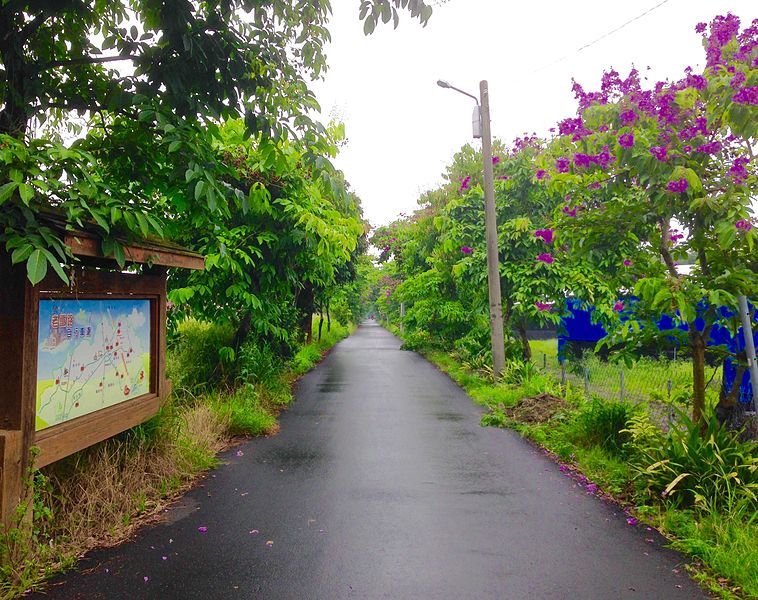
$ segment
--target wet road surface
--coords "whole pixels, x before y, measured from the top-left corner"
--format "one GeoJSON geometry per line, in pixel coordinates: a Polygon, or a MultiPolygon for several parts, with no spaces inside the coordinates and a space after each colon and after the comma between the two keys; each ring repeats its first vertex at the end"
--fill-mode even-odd
{"type": "Polygon", "coordinates": [[[224,463],[166,513],[160,523],[140,530],[135,541],[88,555],[75,573],[58,580],[45,597],[88,599],[223,599],[232,598],[299,599],[614,599],[619,598],[670,599],[706,597],[681,569],[682,557],[662,547],[659,535],[627,525],[624,513],[589,495],[515,432],[478,426],[482,411],[452,382],[417,354],[400,351],[400,340],[372,322],[367,322],[299,383],[296,401],[282,417],[278,436],[252,440],[221,455],[224,463]]]}

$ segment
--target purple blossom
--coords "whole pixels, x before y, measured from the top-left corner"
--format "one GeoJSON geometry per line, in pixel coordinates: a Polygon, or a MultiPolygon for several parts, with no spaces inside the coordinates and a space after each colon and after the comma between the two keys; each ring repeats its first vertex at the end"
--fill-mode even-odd
{"type": "Polygon", "coordinates": [[[592,161],[590,156],[586,154],[582,153],[576,153],[573,158],[575,166],[578,168],[585,168],[589,167],[592,161]]]}
{"type": "Polygon", "coordinates": [[[571,208],[568,206],[563,206],[562,211],[565,215],[573,218],[577,216],[578,207],[571,208]]]}
{"type": "Polygon", "coordinates": [[[578,141],[591,133],[590,131],[585,128],[581,117],[574,118],[569,118],[565,119],[558,124],[559,135],[571,135],[573,141],[578,141]]]}
{"type": "Polygon", "coordinates": [[[693,88],[699,90],[703,90],[707,88],[707,80],[702,75],[694,74],[688,74],[688,75],[685,81],[685,86],[693,88]]]}
{"type": "Polygon", "coordinates": [[[621,301],[616,301],[614,305],[613,306],[613,310],[617,312],[619,312],[623,311],[625,306],[623,302],[621,301]]]}
{"type": "Polygon", "coordinates": [[[550,264],[554,263],[554,258],[551,253],[542,253],[537,256],[536,260],[540,262],[542,262],[546,264],[550,264]]]}
{"type": "Polygon", "coordinates": [[[748,173],[746,166],[749,161],[747,157],[737,157],[734,161],[728,172],[728,174],[735,184],[742,184],[748,177],[748,173]]]}
{"type": "Polygon", "coordinates": [[[735,226],[739,231],[746,232],[750,231],[753,228],[753,224],[749,221],[744,219],[739,219],[735,224],[735,226]]]}
{"type": "Polygon", "coordinates": [[[638,524],[638,520],[634,517],[628,517],[626,520],[627,524],[631,526],[635,526],[638,524]]]}
{"type": "Polygon", "coordinates": [[[534,232],[535,237],[540,238],[547,244],[551,244],[554,238],[554,229],[539,229],[534,232]]]}
{"type": "Polygon", "coordinates": [[[570,160],[565,157],[561,157],[556,160],[556,170],[560,173],[565,173],[569,171],[570,165],[570,160]]]}
{"type": "Polygon", "coordinates": [[[470,247],[466,246],[462,246],[460,249],[460,251],[464,254],[469,255],[473,253],[473,249],[470,247]]]}
{"type": "Polygon", "coordinates": [[[569,471],[569,470],[568,466],[564,464],[560,464],[559,469],[559,471],[565,473],[569,471]]]}
{"type": "Polygon", "coordinates": [[[738,72],[730,79],[730,85],[733,89],[737,89],[746,81],[746,76],[744,72],[738,72]]]}
{"type": "Polygon", "coordinates": [[[625,259],[622,264],[626,267],[629,267],[633,265],[633,261],[629,259],[625,259]]]}
{"type": "Polygon", "coordinates": [[[722,148],[721,142],[717,141],[713,141],[699,146],[694,149],[698,152],[709,154],[714,154],[719,152],[722,148]]]}
{"type": "Polygon", "coordinates": [[[707,27],[707,24],[703,22],[699,22],[695,27],[695,32],[701,34],[705,32],[707,27]]]}
{"type": "Polygon", "coordinates": [[[202,533],[206,533],[207,531],[207,527],[205,526],[200,526],[196,529],[198,529],[198,532],[202,533]]]}
{"type": "Polygon", "coordinates": [[[459,191],[464,191],[470,189],[470,186],[471,176],[467,176],[460,180],[460,186],[459,191]]]}
{"type": "Polygon", "coordinates": [[[684,238],[684,234],[679,232],[677,229],[672,229],[669,234],[669,240],[673,243],[675,243],[684,238]]]}
{"type": "Polygon", "coordinates": [[[612,162],[613,158],[610,154],[609,148],[608,146],[604,146],[601,152],[594,156],[592,159],[597,165],[604,169],[612,162]]]}
{"type": "Polygon", "coordinates": [[[659,161],[664,162],[667,160],[667,149],[662,146],[652,146],[649,150],[652,155],[659,161]]]}
{"type": "Polygon", "coordinates": [[[679,138],[683,140],[688,140],[702,134],[704,136],[708,134],[707,125],[707,119],[704,117],[700,117],[695,119],[693,123],[688,127],[683,128],[679,133],[679,138]]]}
{"type": "Polygon", "coordinates": [[[547,175],[547,171],[543,169],[538,169],[535,175],[536,179],[540,180],[544,179],[547,175]]]}
{"type": "Polygon", "coordinates": [[[493,165],[497,165],[501,160],[502,159],[498,156],[493,156],[492,159],[492,163],[493,165]]]}
{"type": "Polygon", "coordinates": [[[535,305],[539,311],[544,312],[548,312],[552,310],[552,303],[546,303],[538,301],[535,301],[535,305]]]}
{"type": "Polygon", "coordinates": [[[732,96],[732,100],[736,103],[741,104],[754,105],[758,105],[758,86],[749,86],[741,88],[738,92],[732,96]]]}
{"type": "Polygon", "coordinates": [[[624,133],[618,136],[618,142],[620,146],[628,148],[634,145],[634,133],[624,133]]]}
{"type": "Polygon", "coordinates": [[[637,114],[634,110],[630,109],[620,113],[619,115],[622,125],[629,125],[633,123],[639,119],[637,114]]]}
{"type": "Polygon", "coordinates": [[[688,188],[689,184],[685,178],[680,178],[682,179],[669,181],[666,187],[667,190],[674,193],[681,193],[685,192],[688,188]]]}
{"type": "Polygon", "coordinates": [[[598,488],[597,484],[593,483],[589,483],[586,487],[586,489],[588,493],[593,495],[597,493],[598,489],[598,488]]]}
{"type": "Polygon", "coordinates": [[[692,151],[692,147],[689,145],[685,145],[682,149],[683,152],[685,153],[689,153],[692,151]]]}
{"type": "Polygon", "coordinates": [[[734,38],[739,33],[740,19],[729,12],[727,15],[720,15],[715,17],[710,24],[710,35],[706,40],[706,67],[715,67],[721,64],[722,60],[722,48],[734,38]]]}
{"type": "Polygon", "coordinates": [[[506,175],[502,175],[497,177],[498,180],[507,181],[509,178],[510,177],[506,175]]]}

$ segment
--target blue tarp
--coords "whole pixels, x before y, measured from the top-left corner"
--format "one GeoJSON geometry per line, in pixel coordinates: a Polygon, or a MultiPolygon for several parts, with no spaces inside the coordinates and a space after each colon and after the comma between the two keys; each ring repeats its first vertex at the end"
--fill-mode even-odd
{"type": "MultiPolygon", "coordinates": [[[[558,334],[558,349],[559,357],[563,357],[566,345],[570,342],[596,342],[606,336],[606,331],[603,326],[592,321],[593,307],[583,308],[580,301],[571,298],[566,301],[568,314],[562,318],[558,334]]],[[[715,326],[711,331],[709,342],[710,346],[721,345],[726,346],[730,352],[738,352],[744,350],[744,335],[741,327],[736,338],[724,327],[715,326]]],[[[741,382],[739,396],[739,401],[743,403],[750,403],[752,396],[752,389],[749,374],[746,370],[741,382]]],[[[723,379],[726,389],[731,389],[736,375],[736,367],[731,359],[727,359],[724,364],[723,371],[723,379]]],[[[674,319],[669,315],[663,315],[656,323],[659,329],[664,330],[678,328],[686,332],[687,326],[682,324],[675,326],[674,319]]],[[[751,307],[754,322],[758,323],[758,311],[751,307]]],[[[695,324],[697,328],[702,328],[703,324],[698,318],[695,324]]],[[[729,312],[722,308],[723,316],[730,316],[729,312]]],[[[758,347],[758,332],[754,337],[755,342],[758,347]]]]}

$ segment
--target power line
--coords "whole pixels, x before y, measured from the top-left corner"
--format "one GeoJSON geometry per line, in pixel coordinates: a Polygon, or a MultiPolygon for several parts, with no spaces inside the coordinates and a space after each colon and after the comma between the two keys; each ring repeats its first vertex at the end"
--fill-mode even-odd
{"type": "Polygon", "coordinates": [[[540,72],[564,61],[572,56],[576,55],[606,38],[616,33],[631,24],[646,16],[670,1],[671,0],[663,0],[644,12],[630,19],[619,26],[582,46],[572,53],[566,55],[550,63],[532,71],[532,73],[540,72]]]}

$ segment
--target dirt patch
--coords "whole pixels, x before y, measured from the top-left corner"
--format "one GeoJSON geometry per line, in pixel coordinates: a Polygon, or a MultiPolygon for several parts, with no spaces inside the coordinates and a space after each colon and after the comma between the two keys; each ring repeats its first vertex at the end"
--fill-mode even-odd
{"type": "Polygon", "coordinates": [[[562,398],[548,394],[540,394],[536,396],[520,400],[516,405],[506,408],[504,411],[507,417],[517,422],[529,424],[538,424],[547,422],[565,407],[566,403],[562,398]]]}

